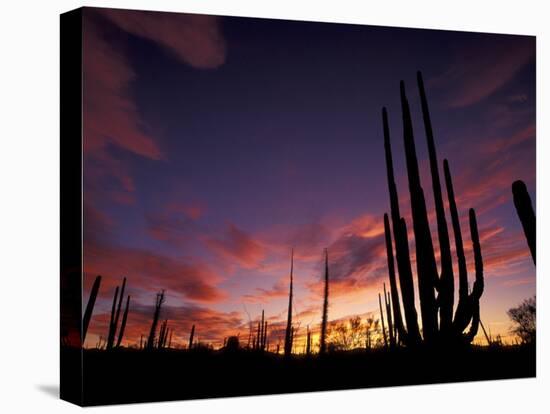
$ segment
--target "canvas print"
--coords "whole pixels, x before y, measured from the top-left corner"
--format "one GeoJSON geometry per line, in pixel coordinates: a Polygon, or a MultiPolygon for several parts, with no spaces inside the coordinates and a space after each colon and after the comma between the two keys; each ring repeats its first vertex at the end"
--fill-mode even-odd
{"type": "Polygon", "coordinates": [[[61,397],[81,405],[94,405],[532,377],[536,375],[536,132],[535,37],[529,36],[96,8],[82,8],[61,16],[61,397]]]}

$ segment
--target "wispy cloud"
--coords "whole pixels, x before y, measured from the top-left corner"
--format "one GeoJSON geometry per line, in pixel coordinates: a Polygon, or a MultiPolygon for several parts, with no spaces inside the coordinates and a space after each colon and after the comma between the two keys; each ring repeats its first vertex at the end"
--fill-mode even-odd
{"type": "Polygon", "coordinates": [[[192,14],[142,11],[113,9],[98,9],[102,15],[106,17],[128,33],[148,39],[158,44],[182,61],[196,68],[209,69],[218,67],[224,63],[226,58],[226,47],[220,24],[219,18],[215,16],[192,14]]]}
{"type": "Polygon", "coordinates": [[[202,230],[197,222],[203,213],[205,207],[201,204],[193,203],[176,203],[174,202],[167,205],[154,212],[150,212],[145,215],[148,235],[157,240],[165,242],[176,247],[180,247],[190,242],[197,240],[202,230]]]}
{"type": "Polygon", "coordinates": [[[103,276],[103,285],[107,287],[117,285],[122,276],[127,276],[132,285],[149,292],[155,292],[162,289],[167,289],[171,294],[179,295],[183,298],[204,302],[216,302],[225,298],[226,293],[215,286],[223,279],[206,264],[196,259],[184,258],[175,258],[148,250],[114,245],[107,242],[102,242],[94,240],[86,240],[84,244],[84,272],[92,278],[99,274],[103,276]]]}
{"type": "Polygon", "coordinates": [[[146,38],[166,50],[183,63],[202,69],[213,69],[225,62],[225,45],[218,18],[207,16],[105,9],[86,9],[83,40],[83,72],[84,76],[83,119],[83,128],[86,177],[85,187],[95,197],[125,204],[133,203],[135,184],[129,169],[120,157],[115,156],[112,150],[116,148],[152,160],[162,160],[166,157],[159,139],[151,133],[152,128],[143,118],[133,96],[132,85],[137,76],[126,55],[125,37],[113,34],[113,30],[100,19],[106,19],[129,34],[146,38]]]}
{"type": "Polygon", "coordinates": [[[447,104],[452,107],[463,107],[477,103],[495,92],[513,78],[520,69],[532,60],[535,54],[535,42],[533,37],[526,37],[517,36],[513,37],[504,37],[485,41],[480,41],[475,45],[471,45],[467,48],[463,47],[454,50],[455,59],[447,71],[430,81],[430,85],[444,88],[449,94],[447,104]]]}
{"type": "Polygon", "coordinates": [[[289,284],[288,279],[287,277],[280,279],[271,287],[267,289],[263,288],[255,288],[254,293],[250,294],[243,295],[243,299],[247,302],[252,303],[264,303],[274,298],[288,297],[289,291],[289,284]]]}
{"type": "Polygon", "coordinates": [[[234,224],[229,224],[221,238],[208,238],[206,241],[207,246],[215,252],[220,254],[228,260],[236,262],[246,268],[256,267],[264,258],[266,253],[263,245],[241,229],[237,228],[234,224]]]}

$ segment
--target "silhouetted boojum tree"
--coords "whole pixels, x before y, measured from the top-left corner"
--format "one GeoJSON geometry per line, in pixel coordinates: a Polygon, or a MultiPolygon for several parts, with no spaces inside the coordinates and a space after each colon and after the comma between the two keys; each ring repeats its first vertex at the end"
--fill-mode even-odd
{"type": "Polygon", "coordinates": [[[147,342],[147,349],[154,349],[155,344],[156,332],[157,327],[161,308],[165,300],[164,290],[163,290],[156,295],[155,309],[149,335],[147,342]]]}
{"type": "Polygon", "coordinates": [[[267,321],[265,321],[264,324],[264,334],[262,342],[262,351],[264,351],[266,350],[268,345],[267,336],[267,321]]]}
{"type": "Polygon", "coordinates": [[[293,290],[293,248],[291,254],[290,280],[289,291],[289,299],[287,319],[287,324],[285,333],[284,352],[284,356],[290,356],[292,352],[293,331],[292,320],[292,312],[293,290]]]}
{"type": "Polygon", "coordinates": [[[122,320],[121,325],[120,331],[119,333],[117,342],[116,347],[120,347],[123,337],[127,321],[128,314],[130,301],[130,295],[128,295],[122,320]]]}
{"type": "Polygon", "coordinates": [[[115,331],[114,325],[116,310],[116,306],[119,292],[119,288],[120,287],[116,286],[111,310],[109,328],[107,338],[106,349],[110,349],[112,346],[114,339],[114,329],[115,331]]]}
{"type": "Polygon", "coordinates": [[[82,344],[84,344],[88,328],[93,312],[93,308],[94,308],[100,286],[101,282],[101,277],[102,276],[98,275],[95,280],[91,290],[89,299],[86,308],[83,319],[82,326],[82,344]]]}
{"type": "Polygon", "coordinates": [[[166,346],[166,344],[168,337],[169,330],[168,325],[168,320],[166,320],[161,323],[161,325],[159,333],[159,338],[157,344],[157,348],[160,349],[164,349],[166,346]]]}
{"type": "Polygon", "coordinates": [[[116,287],[113,302],[111,313],[109,328],[108,336],[107,338],[106,349],[112,349],[115,344],[116,334],[117,332],[121,309],[126,283],[126,278],[124,276],[122,286],[119,291],[119,286],[116,287]],[[116,311],[114,310],[116,305],[116,311]]]}
{"type": "Polygon", "coordinates": [[[188,347],[188,349],[191,349],[193,345],[195,330],[195,326],[193,323],[189,338],[188,347]]]}
{"type": "Polygon", "coordinates": [[[386,346],[386,348],[388,344],[386,331],[385,327],[384,316],[380,293],[378,293],[379,307],[380,311],[381,325],[383,338],[384,342],[384,346],[386,346]]]}
{"type": "Polygon", "coordinates": [[[324,284],[324,296],[323,307],[321,328],[320,345],[320,353],[323,354],[326,352],[326,338],[328,318],[328,306],[329,284],[329,280],[328,257],[328,249],[325,249],[325,261],[324,284]]]}
{"type": "Polygon", "coordinates": [[[257,327],[256,340],[255,344],[255,348],[256,350],[260,349],[261,333],[261,329],[262,323],[259,321],[258,320],[257,327]]]}

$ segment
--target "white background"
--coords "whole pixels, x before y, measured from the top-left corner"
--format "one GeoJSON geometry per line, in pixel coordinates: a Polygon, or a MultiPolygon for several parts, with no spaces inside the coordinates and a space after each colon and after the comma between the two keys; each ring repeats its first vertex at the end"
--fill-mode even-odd
{"type": "MultiPolygon", "coordinates": [[[[537,379],[409,387],[166,403],[117,406],[87,409],[123,412],[230,412],[294,413],[375,412],[456,413],[461,412],[530,413],[548,412],[550,405],[548,310],[548,257],[541,249],[548,234],[548,185],[544,183],[549,176],[548,125],[550,107],[548,103],[549,65],[550,13],[545,8],[545,1],[466,0],[446,1],[320,1],[168,0],[94,1],[28,1],[6,0],[2,5],[0,32],[0,336],[0,411],[5,413],[26,412],[73,412],[80,409],[57,399],[58,377],[59,172],[59,14],[82,5],[181,11],[218,14],[463,30],[526,34],[537,35],[537,185],[538,233],[538,375],[537,379]]],[[[167,376],[176,374],[167,366],[167,376]]],[[[378,375],[375,371],[363,375],[378,375]]]]}

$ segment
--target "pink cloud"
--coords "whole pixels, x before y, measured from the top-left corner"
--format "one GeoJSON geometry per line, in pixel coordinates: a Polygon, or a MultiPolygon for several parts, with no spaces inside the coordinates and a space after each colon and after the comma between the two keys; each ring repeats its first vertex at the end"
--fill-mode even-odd
{"type": "Polygon", "coordinates": [[[141,118],[129,91],[129,86],[136,76],[124,55],[121,47],[118,51],[112,43],[105,40],[104,35],[91,18],[86,20],[84,27],[83,46],[84,100],[83,104],[84,112],[84,149],[85,153],[95,154],[103,151],[110,144],[144,157],[157,160],[162,157],[161,151],[153,138],[145,133],[146,126],[141,118]]]}
{"type": "MultiPolygon", "coordinates": [[[[328,247],[329,257],[330,293],[332,297],[349,295],[351,291],[357,292],[370,289],[379,284],[387,277],[386,253],[383,235],[384,230],[382,218],[366,214],[353,219],[350,223],[339,228],[336,236],[328,247]]],[[[318,279],[305,284],[317,296],[322,295],[324,283],[322,279],[324,262],[319,251],[317,256],[318,264],[318,279]]]]}
{"type": "Polygon", "coordinates": [[[91,203],[84,201],[83,208],[83,237],[85,241],[95,241],[107,239],[112,233],[115,225],[113,220],[98,209],[94,207],[91,203]]]}
{"type": "Polygon", "coordinates": [[[215,252],[221,255],[230,261],[235,261],[245,268],[252,268],[258,265],[264,258],[266,254],[265,247],[258,241],[254,239],[249,235],[232,224],[230,224],[224,234],[223,238],[210,238],[206,239],[206,244],[215,252]]]}
{"type": "Polygon", "coordinates": [[[244,301],[250,303],[264,303],[274,298],[287,297],[289,292],[289,284],[288,277],[285,277],[277,281],[272,287],[268,289],[262,288],[256,288],[253,294],[248,294],[243,296],[244,301]]]}
{"type": "Polygon", "coordinates": [[[488,141],[484,146],[480,145],[481,151],[493,155],[499,153],[503,153],[507,151],[514,151],[515,147],[529,141],[535,143],[536,133],[536,128],[534,123],[530,123],[516,132],[508,136],[498,136],[495,138],[488,141]]]}
{"type": "Polygon", "coordinates": [[[513,279],[502,282],[502,285],[508,287],[515,287],[524,285],[528,285],[535,284],[535,279],[534,277],[532,278],[513,279]]]}
{"type": "Polygon", "coordinates": [[[204,209],[203,205],[194,204],[170,203],[160,211],[153,213],[146,214],[147,230],[149,235],[156,240],[163,241],[180,247],[191,241],[195,241],[199,235],[200,231],[197,221],[203,213],[204,209]]]}
{"type": "MultiPolygon", "coordinates": [[[[209,69],[217,67],[225,61],[225,45],[218,18],[210,16],[104,9],[86,9],[83,42],[83,140],[85,163],[86,190],[93,193],[94,198],[105,198],[118,203],[128,204],[133,202],[134,182],[126,165],[109,151],[113,147],[153,160],[160,160],[165,157],[157,138],[151,134],[151,126],[144,121],[131,93],[131,85],[137,76],[126,57],[124,36],[113,36],[105,20],[100,24],[99,15],[131,34],[149,39],[174,55],[178,60],[197,68],[209,69]]],[[[189,210],[191,216],[201,215],[197,208],[189,210]]]]}
{"type": "Polygon", "coordinates": [[[226,293],[215,286],[222,279],[206,264],[199,261],[180,258],[176,259],[166,255],[146,250],[113,245],[106,242],[87,238],[84,242],[84,271],[88,278],[102,275],[104,280],[102,283],[105,288],[119,284],[121,276],[127,276],[129,285],[142,290],[152,292],[165,289],[172,294],[180,295],[184,298],[204,302],[214,302],[221,301],[226,297],[226,293]]]}
{"type": "MultiPolygon", "coordinates": [[[[526,242],[521,230],[513,232],[499,226],[490,226],[481,229],[480,234],[480,240],[486,277],[497,277],[516,274],[516,269],[527,264],[531,267],[530,258],[530,253],[526,242]]],[[[471,263],[469,271],[474,272],[473,263],[471,263]]],[[[467,250],[473,255],[470,244],[467,250]]],[[[533,267],[532,269],[533,275],[535,274],[533,267]]]]}
{"type": "Polygon", "coordinates": [[[189,218],[193,220],[197,220],[203,215],[206,210],[204,204],[197,202],[193,202],[191,203],[170,203],[165,209],[170,213],[179,213],[183,214],[189,218]]]}
{"type": "Polygon", "coordinates": [[[469,162],[469,168],[458,170],[450,161],[450,167],[455,189],[457,204],[464,211],[471,207],[475,208],[478,216],[482,215],[505,203],[511,203],[511,183],[520,178],[529,184],[534,183],[536,172],[532,165],[534,161],[536,131],[534,124],[529,124],[508,135],[498,134],[490,139],[479,139],[471,148],[472,152],[478,154],[475,160],[463,160],[462,162],[469,162]]]}
{"type": "Polygon", "coordinates": [[[100,9],[100,13],[127,32],[156,42],[180,60],[194,67],[205,69],[215,68],[223,64],[226,58],[226,48],[218,17],[214,16],[178,13],[158,12],[112,9],[100,9]]]}
{"type": "Polygon", "coordinates": [[[430,85],[437,86],[443,86],[449,89],[450,93],[448,104],[452,107],[464,107],[475,103],[491,95],[513,78],[515,74],[535,56],[535,42],[533,37],[519,37],[503,39],[501,43],[495,43],[492,38],[489,48],[483,41],[472,47],[455,51],[456,57],[455,62],[446,72],[430,81],[430,85]]]}

